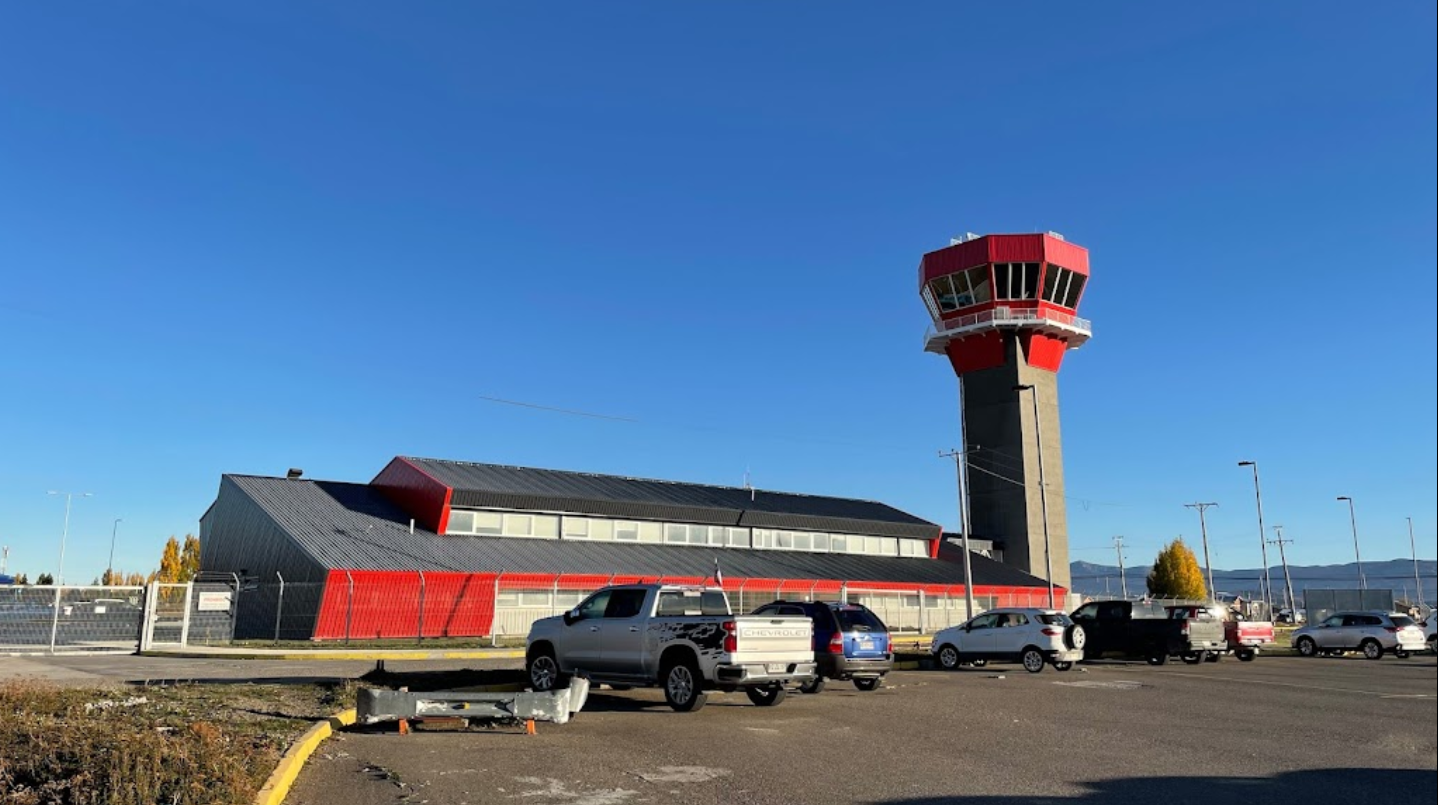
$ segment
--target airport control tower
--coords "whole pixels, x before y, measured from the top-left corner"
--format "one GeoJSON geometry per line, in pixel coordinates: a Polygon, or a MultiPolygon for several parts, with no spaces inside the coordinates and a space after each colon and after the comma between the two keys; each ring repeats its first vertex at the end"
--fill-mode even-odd
{"type": "Polygon", "coordinates": [[[1091,335],[1090,322],[1075,315],[1089,276],[1088,252],[1054,233],[983,236],[968,235],[923,256],[919,268],[920,293],[934,323],[925,337],[925,351],[946,355],[960,380],[965,449],[969,452],[970,519],[973,536],[1004,542],[1004,562],[1046,579],[1051,564],[1053,584],[1069,589],[1069,563],[1056,374],[1066,351],[1083,345],[1091,335]],[[1046,556],[1044,524],[1047,519],[1048,551],[1046,556]]]}

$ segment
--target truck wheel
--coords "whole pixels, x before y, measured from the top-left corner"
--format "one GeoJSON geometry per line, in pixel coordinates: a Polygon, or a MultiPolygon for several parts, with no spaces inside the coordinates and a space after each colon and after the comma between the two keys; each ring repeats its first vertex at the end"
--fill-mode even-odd
{"type": "Polygon", "coordinates": [[[1185,664],[1196,665],[1205,661],[1207,653],[1202,651],[1194,652],[1185,652],[1181,657],[1185,664]]]}
{"type": "Polygon", "coordinates": [[[559,688],[564,680],[553,651],[549,649],[541,649],[530,655],[528,663],[528,675],[531,686],[535,692],[546,692],[559,688]]]}
{"type": "Polygon", "coordinates": [[[776,706],[784,701],[788,693],[783,687],[749,687],[744,690],[750,701],[759,706],[776,706]]]}
{"type": "Polygon", "coordinates": [[[685,658],[678,661],[669,667],[664,676],[664,687],[666,701],[673,710],[681,712],[695,711],[703,707],[708,697],[700,688],[700,672],[692,659],[685,658]]]}
{"type": "Polygon", "coordinates": [[[960,665],[960,656],[958,650],[952,645],[946,644],[941,646],[937,654],[940,666],[946,670],[954,671],[958,669],[960,665]]]}
{"type": "Polygon", "coordinates": [[[799,687],[800,692],[807,694],[817,694],[823,691],[826,685],[826,679],[821,676],[817,676],[811,681],[803,684],[799,687]]]}
{"type": "Polygon", "coordinates": [[[1237,651],[1236,654],[1237,658],[1242,662],[1252,662],[1257,658],[1258,650],[1249,648],[1237,651]]]}
{"type": "Polygon", "coordinates": [[[1363,642],[1360,646],[1360,650],[1366,659],[1373,660],[1380,660],[1384,652],[1382,646],[1377,641],[1369,639],[1363,642]]]}
{"type": "Polygon", "coordinates": [[[1035,647],[1029,647],[1024,650],[1021,655],[1021,662],[1024,669],[1030,673],[1038,673],[1042,671],[1047,663],[1043,653],[1035,647]]]}
{"type": "Polygon", "coordinates": [[[1055,670],[1061,672],[1065,672],[1072,669],[1074,663],[1070,661],[1058,661],[1053,663],[1055,670]]]}
{"type": "Polygon", "coordinates": [[[1153,650],[1146,656],[1146,662],[1152,666],[1162,666],[1167,664],[1169,658],[1166,652],[1159,650],[1153,650]]]}
{"type": "Polygon", "coordinates": [[[1301,656],[1310,658],[1318,656],[1318,647],[1316,643],[1312,638],[1305,636],[1298,640],[1295,647],[1301,656]]]}
{"type": "Polygon", "coordinates": [[[867,692],[875,690],[879,688],[882,682],[882,677],[869,677],[865,678],[857,678],[852,681],[858,690],[867,692]]]}

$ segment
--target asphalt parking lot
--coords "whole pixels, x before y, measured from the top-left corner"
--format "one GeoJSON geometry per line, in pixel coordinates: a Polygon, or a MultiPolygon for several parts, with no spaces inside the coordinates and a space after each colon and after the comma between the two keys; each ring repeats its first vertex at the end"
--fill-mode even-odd
{"type": "Polygon", "coordinates": [[[587,709],[568,725],[541,724],[535,737],[513,730],[346,732],[326,742],[304,770],[288,801],[292,805],[377,805],[396,802],[615,805],[631,803],[969,803],[976,805],[1077,802],[1107,803],[1336,802],[1375,798],[1391,804],[1438,801],[1438,670],[1431,656],[1406,660],[1262,658],[1257,663],[1154,667],[1114,663],[1030,675],[1013,665],[963,671],[896,671],[881,691],[863,694],[839,682],[818,696],[792,696],[777,708],[755,708],[742,694],[714,695],[705,709],[688,715],[670,712],[658,690],[594,691],[587,709]]]}

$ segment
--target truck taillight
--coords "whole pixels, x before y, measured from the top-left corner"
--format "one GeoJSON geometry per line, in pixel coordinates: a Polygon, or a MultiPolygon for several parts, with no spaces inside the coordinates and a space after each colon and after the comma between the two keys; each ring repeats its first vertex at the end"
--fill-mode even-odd
{"type": "Polygon", "coordinates": [[[1185,620],[1181,622],[1181,634],[1188,636],[1190,633],[1190,625],[1189,621],[1185,620]]]}
{"type": "Polygon", "coordinates": [[[1045,628],[1041,630],[1044,635],[1051,637],[1058,637],[1063,635],[1063,631],[1055,628],[1045,628]]]}
{"type": "Polygon", "coordinates": [[[843,643],[843,635],[840,633],[835,633],[831,638],[828,645],[828,651],[832,654],[843,654],[844,650],[843,643]]]}
{"type": "Polygon", "coordinates": [[[725,633],[723,644],[723,650],[727,653],[736,653],[738,649],[737,640],[737,623],[733,621],[727,621],[722,624],[722,628],[725,633]]]}
{"type": "Polygon", "coordinates": [[[1397,627],[1384,627],[1386,631],[1393,634],[1397,634],[1399,630],[1397,627]]]}

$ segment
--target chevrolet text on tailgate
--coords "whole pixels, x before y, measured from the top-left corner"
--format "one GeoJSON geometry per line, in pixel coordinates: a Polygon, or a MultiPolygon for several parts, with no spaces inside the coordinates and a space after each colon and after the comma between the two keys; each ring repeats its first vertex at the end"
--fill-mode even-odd
{"type": "Polygon", "coordinates": [[[526,665],[530,682],[536,692],[562,687],[569,675],[577,675],[616,687],[661,685],[670,706],[677,711],[693,711],[702,707],[710,690],[731,691],[743,688],[751,701],[762,706],[778,705],[785,697],[788,687],[806,684],[816,676],[811,620],[803,616],[734,616],[722,589],[651,584],[614,586],[599,590],[563,616],[537,620],[527,638],[526,665]]]}

